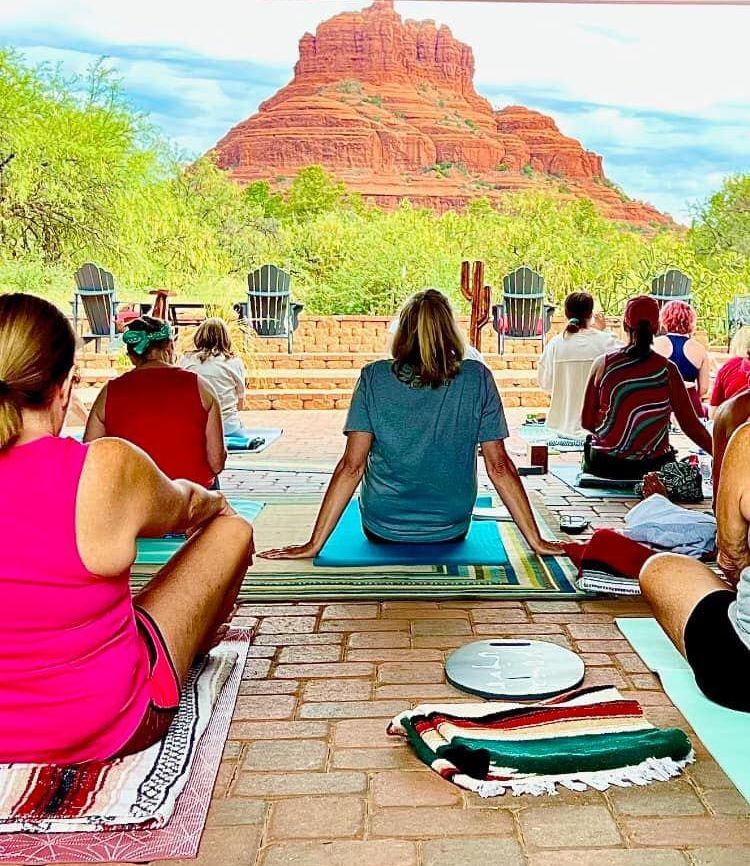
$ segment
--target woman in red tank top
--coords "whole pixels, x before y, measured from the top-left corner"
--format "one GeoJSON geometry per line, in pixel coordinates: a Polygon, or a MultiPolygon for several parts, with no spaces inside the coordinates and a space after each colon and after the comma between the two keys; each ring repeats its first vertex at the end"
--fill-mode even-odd
{"type": "Polygon", "coordinates": [[[175,350],[172,332],[168,323],[150,316],[144,316],[130,323],[122,335],[134,369],[106,384],[96,399],[89,417],[84,438],[87,442],[106,436],[124,439],[142,448],[168,477],[186,479],[210,488],[216,486],[216,476],[223,470],[226,458],[221,411],[216,394],[195,374],[175,366],[175,350]]]}

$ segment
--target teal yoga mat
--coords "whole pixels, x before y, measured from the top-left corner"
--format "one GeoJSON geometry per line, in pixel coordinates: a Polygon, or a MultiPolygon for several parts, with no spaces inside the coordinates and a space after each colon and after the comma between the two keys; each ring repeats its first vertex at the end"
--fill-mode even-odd
{"type": "MultiPolygon", "coordinates": [[[[142,538],[137,541],[137,553],[135,565],[164,565],[182,546],[186,540],[185,536],[174,536],[164,538],[150,539],[142,538]]],[[[249,522],[253,522],[263,509],[265,503],[243,499],[234,499],[228,496],[228,500],[233,509],[249,522]]]]}
{"type": "MultiPolygon", "coordinates": [[[[617,487],[615,481],[610,486],[606,479],[601,479],[601,486],[582,486],[578,483],[581,470],[579,465],[558,465],[549,467],[549,472],[569,486],[582,496],[592,498],[639,499],[637,495],[633,490],[626,487],[617,487]]],[[[712,499],[712,483],[703,480],[703,494],[706,499],[712,499]]],[[[626,482],[618,482],[622,485],[626,482]]]]}
{"type": "Polygon", "coordinates": [[[577,484],[581,472],[580,465],[559,465],[549,467],[550,473],[567,484],[582,496],[589,498],[601,498],[634,499],[638,498],[633,490],[606,486],[606,480],[602,479],[602,487],[582,487],[577,484]]]}
{"type": "Polygon", "coordinates": [[[233,435],[229,435],[225,436],[225,442],[228,452],[233,453],[249,453],[256,454],[262,452],[282,436],[283,430],[278,428],[259,428],[248,431],[249,436],[233,435]],[[263,444],[253,449],[248,448],[249,443],[255,438],[259,438],[264,440],[263,444]]]}
{"type": "MultiPolygon", "coordinates": [[[[283,433],[283,429],[275,428],[260,428],[249,431],[250,436],[232,435],[225,436],[225,444],[228,452],[233,453],[249,453],[256,454],[262,452],[281,437],[283,433]],[[257,438],[264,439],[263,444],[258,447],[251,450],[247,447],[251,441],[257,438]]],[[[79,441],[83,440],[84,431],[79,431],[70,435],[75,439],[79,441]]]]}
{"type": "Polygon", "coordinates": [[[658,675],[668,696],[688,721],[705,746],[745,798],[750,802],[750,751],[746,746],[750,722],[750,714],[727,709],[712,702],[704,696],[697,686],[691,669],[657,622],[651,618],[617,618],[615,623],[647,666],[658,675]]]}
{"type": "MultiPolygon", "coordinates": [[[[367,539],[362,528],[358,499],[350,502],[333,532],[314,562],[315,567],[348,567],[430,565],[450,566],[506,565],[509,560],[498,529],[498,525],[495,521],[473,520],[466,538],[460,542],[450,543],[374,543],[367,539]]],[[[491,497],[478,497],[476,506],[487,507],[491,505],[491,497]]]]}

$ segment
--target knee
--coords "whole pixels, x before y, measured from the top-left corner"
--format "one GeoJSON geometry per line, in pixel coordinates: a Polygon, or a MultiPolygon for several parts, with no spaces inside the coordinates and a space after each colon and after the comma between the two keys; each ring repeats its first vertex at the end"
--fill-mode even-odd
{"type": "Polygon", "coordinates": [[[221,548],[235,555],[247,559],[254,552],[253,527],[244,518],[238,515],[220,517],[216,519],[217,528],[221,534],[221,548]]]}
{"type": "Polygon", "coordinates": [[[658,553],[648,559],[642,567],[640,573],[639,578],[642,592],[648,600],[658,594],[659,588],[664,582],[674,580],[680,572],[679,565],[683,557],[677,554],[667,553],[658,553]]]}

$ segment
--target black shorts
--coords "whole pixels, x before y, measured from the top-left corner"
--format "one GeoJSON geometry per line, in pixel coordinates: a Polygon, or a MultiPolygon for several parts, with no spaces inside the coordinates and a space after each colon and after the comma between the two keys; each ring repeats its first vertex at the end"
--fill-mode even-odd
{"type": "Polygon", "coordinates": [[[750,712],[750,687],[748,683],[750,671],[750,649],[738,635],[728,615],[728,608],[736,599],[736,593],[728,590],[716,590],[699,601],[686,623],[684,637],[687,659],[694,672],[698,686],[707,698],[716,703],[734,710],[750,712]]]}

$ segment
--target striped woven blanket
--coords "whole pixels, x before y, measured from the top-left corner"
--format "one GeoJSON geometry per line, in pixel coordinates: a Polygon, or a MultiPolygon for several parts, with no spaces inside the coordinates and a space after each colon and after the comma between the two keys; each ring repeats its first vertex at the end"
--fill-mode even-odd
{"type": "Polygon", "coordinates": [[[564,697],[535,704],[492,702],[465,704],[422,705],[396,716],[388,726],[388,734],[406,736],[420,759],[448,781],[486,797],[502,794],[553,794],[558,784],[577,792],[591,787],[603,791],[611,785],[623,787],[663,781],[680,774],[685,765],[693,760],[692,746],[686,734],[678,729],[658,729],[645,720],[639,702],[624,699],[616,689],[606,686],[581,689],[564,697]]]}
{"type": "Polygon", "coordinates": [[[217,646],[190,673],[183,688],[178,712],[165,738],[147,750],[117,760],[70,766],[19,764],[0,765],[0,833],[58,833],[164,827],[170,819],[191,772],[198,744],[207,726],[220,693],[235,666],[244,663],[230,640],[217,646]]]}

